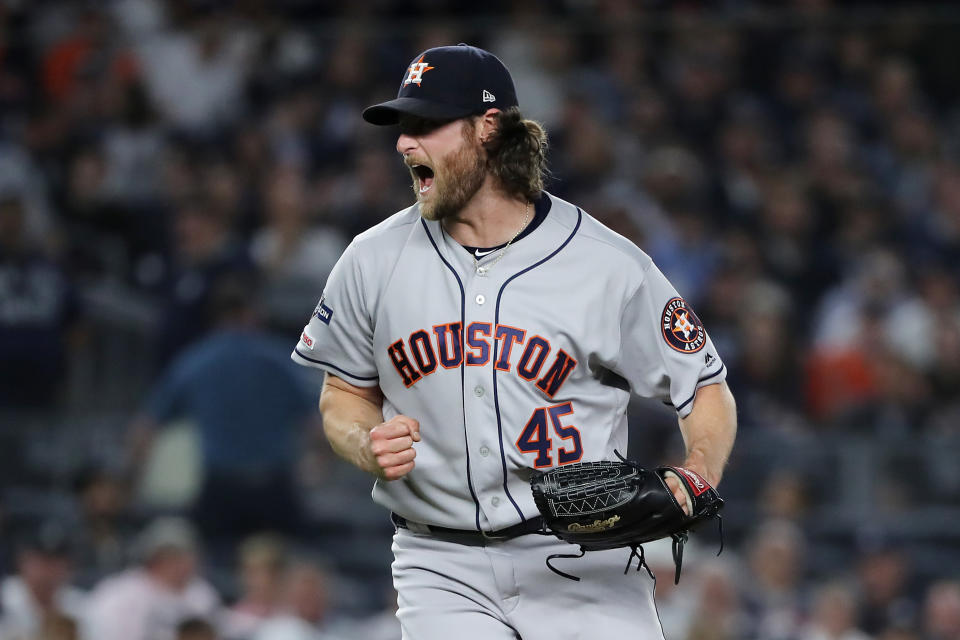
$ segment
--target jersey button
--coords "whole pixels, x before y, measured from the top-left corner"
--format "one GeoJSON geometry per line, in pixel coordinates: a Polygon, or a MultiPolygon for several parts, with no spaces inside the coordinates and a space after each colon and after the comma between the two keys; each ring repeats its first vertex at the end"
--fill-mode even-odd
{"type": "Polygon", "coordinates": [[[491,500],[491,504],[495,507],[497,507],[500,503],[500,498],[498,497],[493,497],[491,500]]]}
{"type": "Polygon", "coordinates": [[[486,446],[481,446],[479,450],[480,455],[483,457],[487,457],[490,453],[490,449],[486,446]]]}
{"type": "Polygon", "coordinates": [[[485,391],[483,387],[479,385],[477,385],[474,390],[474,392],[477,397],[481,397],[484,395],[485,391]]]}
{"type": "Polygon", "coordinates": [[[478,305],[483,305],[485,302],[485,298],[486,297],[481,294],[480,294],[476,296],[475,300],[478,305]]]}

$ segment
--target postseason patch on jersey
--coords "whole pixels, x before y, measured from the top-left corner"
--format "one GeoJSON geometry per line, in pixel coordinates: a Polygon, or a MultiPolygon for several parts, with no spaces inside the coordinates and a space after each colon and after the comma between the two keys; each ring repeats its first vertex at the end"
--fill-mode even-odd
{"type": "Polygon", "coordinates": [[[694,353],[702,349],[706,342],[706,332],[700,320],[686,302],[681,297],[674,297],[668,301],[664,308],[661,319],[663,336],[668,345],[675,350],[686,353],[694,353]]]}
{"type": "Polygon", "coordinates": [[[302,332],[300,342],[312,351],[314,348],[315,340],[308,332],[306,326],[302,332]]]}
{"type": "Polygon", "coordinates": [[[313,315],[326,324],[329,325],[331,321],[333,310],[324,304],[324,296],[321,297],[314,311],[313,315]]]}

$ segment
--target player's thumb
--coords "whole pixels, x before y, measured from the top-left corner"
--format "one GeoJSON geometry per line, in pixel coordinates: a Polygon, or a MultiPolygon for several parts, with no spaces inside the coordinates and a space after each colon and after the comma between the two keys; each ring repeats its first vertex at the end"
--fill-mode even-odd
{"type": "Polygon", "coordinates": [[[418,442],[421,440],[420,431],[420,426],[419,422],[415,419],[410,418],[409,421],[410,436],[414,442],[418,442]]]}

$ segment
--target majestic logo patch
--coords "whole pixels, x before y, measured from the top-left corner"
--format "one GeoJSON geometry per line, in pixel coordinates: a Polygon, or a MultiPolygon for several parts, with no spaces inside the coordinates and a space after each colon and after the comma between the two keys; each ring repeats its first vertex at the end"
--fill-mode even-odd
{"type": "Polygon", "coordinates": [[[321,297],[314,311],[313,315],[326,324],[329,325],[331,321],[333,311],[324,304],[324,296],[321,297]]]}
{"type": "Polygon", "coordinates": [[[412,83],[420,86],[422,81],[422,75],[428,71],[434,68],[424,61],[424,55],[419,60],[411,65],[408,69],[407,75],[403,82],[403,87],[412,83]]]}
{"type": "Polygon", "coordinates": [[[693,353],[702,349],[706,342],[706,332],[698,317],[682,298],[676,297],[668,301],[663,311],[661,319],[663,336],[668,345],[675,350],[686,353],[693,353]]]}

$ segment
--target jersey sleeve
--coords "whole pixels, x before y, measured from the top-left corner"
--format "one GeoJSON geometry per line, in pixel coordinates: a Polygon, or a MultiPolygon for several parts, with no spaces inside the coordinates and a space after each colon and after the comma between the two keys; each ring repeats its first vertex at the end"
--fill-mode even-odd
{"type": "Polygon", "coordinates": [[[657,398],[672,405],[683,418],[692,410],[695,393],[699,387],[724,381],[727,371],[703,325],[692,309],[653,263],[645,269],[642,283],[625,305],[620,321],[621,342],[619,358],[615,368],[630,384],[633,392],[641,396],[657,398]]]}
{"type": "Polygon", "coordinates": [[[350,243],[330,274],[322,295],[300,337],[291,357],[297,364],[320,368],[356,386],[373,386],[379,383],[373,353],[373,321],[368,309],[362,273],[356,243],[350,243]]]}

